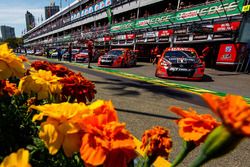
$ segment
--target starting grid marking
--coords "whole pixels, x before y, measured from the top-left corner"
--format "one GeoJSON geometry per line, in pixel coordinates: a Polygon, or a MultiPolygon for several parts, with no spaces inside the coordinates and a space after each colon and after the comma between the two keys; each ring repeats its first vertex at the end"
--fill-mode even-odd
{"type": "MultiPolygon", "coordinates": [[[[120,70],[116,69],[105,68],[91,65],[92,68],[90,69],[98,72],[102,72],[105,73],[110,74],[121,77],[134,80],[141,81],[149,83],[156,85],[168,87],[176,89],[180,91],[185,91],[189,93],[200,95],[204,94],[205,93],[209,93],[223,97],[226,96],[226,93],[200,88],[188,85],[172,82],[168,80],[163,80],[151,77],[140,76],[140,75],[124,72],[120,70]]],[[[73,62],[71,63],[63,61],[64,64],[68,64],[80,67],[87,68],[87,65],[85,64],[81,64],[73,62]]],[[[250,97],[242,97],[248,102],[246,103],[250,104],[250,97]]],[[[58,61],[54,59],[48,59],[53,62],[58,63],[58,61]]],[[[47,58],[43,57],[43,58],[48,60],[47,58]]],[[[34,57],[36,56],[31,56],[34,57]]]]}

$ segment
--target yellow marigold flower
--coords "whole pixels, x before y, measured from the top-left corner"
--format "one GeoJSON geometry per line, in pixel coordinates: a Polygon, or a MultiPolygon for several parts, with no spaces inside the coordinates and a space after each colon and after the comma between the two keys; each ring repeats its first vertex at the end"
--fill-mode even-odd
{"type": "Polygon", "coordinates": [[[237,134],[241,135],[250,137],[250,105],[242,98],[244,97],[233,95],[228,95],[224,97],[220,97],[215,95],[209,94],[205,94],[204,93],[203,98],[207,103],[214,113],[218,115],[221,119],[224,125],[231,131],[236,134],[237,134]]]}
{"type": "Polygon", "coordinates": [[[88,115],[90,111],[87,106],[83,103],[62,103],[60,104],[49,104],[38,106],[31,106],[31,109],[39,110],[37,111],[41,112],[33,117],[33,121],[42,120],[45,115],[47,118],[47,120],[41,124],[41,128],[39,134],[39,136],[44,142],[49,151],[49,153],[53,155],[57,153],[62,145],[65,155],[70,158],[74,152],[78,152],[81,144],[81,133],[80,128],[76,122],[77,119],[88,115]]]}
{"type": "Polygon", "coordinates": [[[9,50],[7,44],[3,44],[1,45],[0,46],[0,80],[6,79],[10,77],[17,77],[22,78],[20,77],[24,76],[25,71],[24,64],[23,64],[21,59],[16,56],[12,51],[10,48],[9,50]]]}
{"type": "Polygon", "coordinates": [[[16,152],[18,153],[11,153],[9,156],[5,157],[3,161],[0,165],[0,167],[31,167],[31,165],[29,163],[29,152],[27,150],[23,149],[20,149],[16,152]]]}
{"type": "Polygon", "coordinates": [[[62,78],[55,76],[53,76],[51,72],[51,71],[40,70],[38,71],[31,71],[29,76],[28,76],[21,78],[19,85],[19,87],[18,87],[21,92],[24,92],[30,95],[33,93],[36,93],[37,95],[38,100],[45,99],[54,94],[60,94],[62,87],[62,86],[58,81],[62,78]]]}

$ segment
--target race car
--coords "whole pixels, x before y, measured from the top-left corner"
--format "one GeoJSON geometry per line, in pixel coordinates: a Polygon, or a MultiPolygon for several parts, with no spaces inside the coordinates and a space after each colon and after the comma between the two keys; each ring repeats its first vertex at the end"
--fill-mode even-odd
{"type": "Polygon", "coordinates": [[[83,50],[79,53],[75,55],[75,62],[88,62],[89,56],[88,55],[88,51],[89,50],[85,49],[83,50]]]}
{"type": "Polygon", "coordinates": [[[98,62],[98,66],[116,67],[125,67],[136,66],[136,56],[132,50],[127,48],[122,48],[118,49],[114,49],[110,50],[107,54],[104,55],[99,57],[98,62]]]}
{"type": "Polygon", "coordinates": [[[196,80],[200,80],[204,77],[205,64],[200,58],[197,53],[193,48],[166,48],[159,60],[156,69],[155,76],[162,78],[174,78],[179,79],[196,80]]]}
{"type": "MultiPolygon", "coordinates": [[[[80,50],[78,49],[72,49],[72,56],[71,60],[75,60],[75,55],[79,53],[80,50]]],[[[69,60],[69,54],[67,50],[62,56],[63,60],[66,61],[64,60],[69,60]]]]}

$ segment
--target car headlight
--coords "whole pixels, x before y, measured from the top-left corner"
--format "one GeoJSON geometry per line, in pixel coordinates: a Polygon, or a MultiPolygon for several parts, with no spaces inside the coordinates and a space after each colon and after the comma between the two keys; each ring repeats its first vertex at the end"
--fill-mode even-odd
{"type": "Polygon", "coordinates": [[[162,66],[167,67],[167,68],[171,66],[173,64],[171,62],[166,60],[162,60],[160,64],[162,66]]]}

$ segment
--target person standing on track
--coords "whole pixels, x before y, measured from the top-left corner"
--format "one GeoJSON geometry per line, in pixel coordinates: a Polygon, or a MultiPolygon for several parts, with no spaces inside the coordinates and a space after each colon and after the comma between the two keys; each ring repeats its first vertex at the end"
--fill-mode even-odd
{"type": "Polygon", "coordinates": [[[86,45],[87,43],[88,53],[88,58],[89,56],[88,64],[88,68],[91,68],[90,64],[92,60],[93,56],[93,40],[89,39],[91,40],[87,40],[86,45]]]}
{"type": "Polygon", "coordinates": [[[68,51],[69,57],[69,62],[73,61],[72,60],[72,43],[69,43],[68,51]]]}

